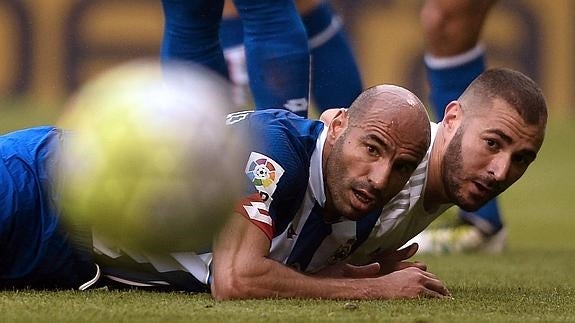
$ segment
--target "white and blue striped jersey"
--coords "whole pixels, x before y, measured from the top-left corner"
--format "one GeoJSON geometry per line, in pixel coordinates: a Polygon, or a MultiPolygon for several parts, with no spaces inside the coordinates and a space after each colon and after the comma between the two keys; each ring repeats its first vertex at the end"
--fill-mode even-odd
{"type": "MultiPolygon", "coordinates": [[[[328,130],[321,122],[301,118],[284,110],[265,110],[254,112],[242,112],[228,116],[228,123],[242,131],[247,131],[252,137],[249,150],[246,154],[246,192],[236,211],[261,229],[271,241],[270,258],[302,271],[312,273],[346,258],[359,247],[356,253],[366,255],[381,249],[397,248],[423,229],[449,206],[443,206],[431,215],[423,210],[421,197],[425,184],[429,151],[402,191],[381,209],[375,210],[358,221],[343,220],[330,224],[324,220],[323,209],[325,201],[324,183],[322,169],[322,153],[328,130]]],[[[110,247],[95,237],[94,246],[104,273],[113,281],[136,286],[169,287],[193,291],[207,290],[210,280],[211,253],[184,252],[160,255],[142,254],[110,247]]],[[[432,141],[438,127],[432,123],[432,141]]]]}
{"type": "MultiPolygon", "coordinates": [[[[346,221],[335,223],[325,223],[323,213],[323,207],[325,200],[322,167],[322,153],[327,131],[322,122],[302,118],[284,110],[266,110],[253,112],[239,112],[228,116],[227,123],[239,131],[246,132],[251,138],[246,156],[246,183],[244,195],[236,210],[261,229],[271,241],[270,258],[303,271],[312,272],[345,258],[358,243],[366,239],[378,215],[378,211],[358,222],[346,221]]],[[[210,279],[211,253],[193,251],[159,255],[137,253],[110,245],[94,234],[94,246],[97,261],[108,278],[119,283],[136,286],[165,287],[195,291],[207,289],[210,279]]]]}
{"type": "MultiPolygon", "coordinates": [[[[345,220],[329,224],[324,220],[323,207],[325,200],[322,169],[322,156],[327,130],[321,122],[304,119],[283,110],[236,113],[228,117],[228,125],[250,134],[252,138],[245,156],[245,195],[237,209],[238,213],[248,218],[266,234],[271,241],[270,258],[306,272],[314,272],[328,265],[347,258],[356,248],[359,255],[368,255],[377,250],[387,250],[399,247],[423,229],[450,205],[445,205],[433,213],[426,213],[422,206],[427,170],[428,153],[403,190],[382,209],[376,210],[357,222],[345,220]]],[[[44,127],[13,133],[2,137],[2,166],[5,182],[15,185],[5,185],[3,212],[0,212],[0,252],[0,284],[56,284],[60,286],[74,285],[83,280],[83,267],[90,268],[90,257],[79,257],[85,254],[73,246],[67,233],[59,230],[59,214],[47,194],[50,185],[44,185],[49,175],[48,171],[61,138],[59,129],[44,127]],[[16,201],[29,201],[29,203],[12,203],[16,201]]],[[[93,245],[95,258],[107,278],[122,285],[197,291],[207,290],[210,280],[211,254],[209,250],[158,254],[144,254],[109,244],[94,233],[93,245]]],[[[438,127],[432,124],[432,142],[438,127]]]]}

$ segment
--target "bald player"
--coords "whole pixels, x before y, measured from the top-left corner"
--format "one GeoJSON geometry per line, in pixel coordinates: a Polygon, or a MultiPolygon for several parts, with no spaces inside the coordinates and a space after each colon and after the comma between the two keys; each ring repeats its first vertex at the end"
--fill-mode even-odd
{"type": "MultiPolygon", "coordinates": [[[[238,209],[222,232],[215,246],[213,256],[211,290],[216,299],[230,299],[284,297],[335,299],[383,299],[425,296],[444,297],[449,293],[443,284],[421,264],[403,263],[401,270],[381,275],[379,263],[358,267],[339,264],[367,238],[383,207],[405,184],[425,154],[430,140],[429,119],[421,102],[415,95],[405,89],[390,85],[382,85],[365,90],[348,109],[337,110],[331,123],[325,125],[321,122],[296,118],[285,111],[265,111],[235,115],[236,127],[250,127],[261,141],[253,145],[245,172],[252,181],[252,186],[238,209]]],[[[407,255],[396,255],[394,259],[401,263],[407,255]]]]}

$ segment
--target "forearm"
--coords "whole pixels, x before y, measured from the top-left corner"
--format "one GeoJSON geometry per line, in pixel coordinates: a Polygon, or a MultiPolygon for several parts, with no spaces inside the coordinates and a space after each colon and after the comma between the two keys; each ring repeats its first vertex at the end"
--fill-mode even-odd
{"type": "Polygon", "coordinates": [[[260,231],[257,227],[241,216],[235,215],[223,230],[214,249],[212,292],[215,299],[234,299],[278,297],[287,298],[293,297],[300,298],[348,298],[361,299],[369,296],[364,287],[370,287],[369,279],[358,280],[354,279],[324,278],[305,274],[272,259],[268,258],[270,241],[260,231]]]}
{"type": "Polygon", "coordinates": [[[329,278],[312,275],[304,274],[266,257],[256,264],[249,264],[245,263],[240,266],[229,268],[227,273],[222,273],[227,277],[221,284],[215,276],[212,291],[215,298],[220,299],[272,298],[312,298],[335,299],[359,299],[382,298],[383,295],[371,295],[370,290],[376,283],[369,278],[356,279],[342,278],[329,278]]]}
{"type": "Polygon", "coordinates": [[[414,266],[396,271],[382,276],[378,275],[380,265],[359,267],[342,267],[340,271],[324,272],[325,276],[302,273],[281,263],[268,258],[270,243],[269,238],[257,227],[241,215],[235,214],[221,232],[214,249],[213,258],[213,278],[211,288],[214,298],[221,300],[259,298],[312,298],[335,299],[376,299],[409,298],[422,296],[443,297],[449,293],[442,283],[432,274],[414,266]]]}

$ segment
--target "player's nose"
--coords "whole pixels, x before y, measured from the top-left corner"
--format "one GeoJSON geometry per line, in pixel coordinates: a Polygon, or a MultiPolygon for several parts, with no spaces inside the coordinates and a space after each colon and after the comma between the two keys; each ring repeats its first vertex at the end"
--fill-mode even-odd
{"type": "Polygon", "coordinates": [[[390,179],[392,169],[392,165],[391,161],[385,159],[372,166],[368,178],[368,180],[374,189],[378,190],[380,192],[384,191],[388,184],[390,179]]]}
{"type": "Polygon", "coordinates": [[[501,154],[492,159],[488,167],[488,173],[498,182],[502,182],[506,180],[509,174],[511,162],[511,156],[505,154],[501,154]]]}

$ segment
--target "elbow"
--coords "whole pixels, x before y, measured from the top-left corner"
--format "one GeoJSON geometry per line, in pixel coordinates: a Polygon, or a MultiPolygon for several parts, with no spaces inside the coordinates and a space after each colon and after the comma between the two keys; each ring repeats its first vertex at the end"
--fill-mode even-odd
{"type": "Polygon", "coordinates": [[[253,298],[254,296],[252,292],[248,287],[250,284],[243,279],[233,275],[229,275],[228,277],[223,278],[215,276],[210,287],[211,289],[211,293],[213,298],[219,301],[233,300],[253,298]]]}
{"type": "Polygon", "coordinates": [[[226,284],[218,283],[218,281],[214,279],[210,287],[211,289],[211,293],[213,298],[218,301],[222,301],[238,299],[237,294],[238,296],[238,294],[233,287],[228,284],[226,284]]]}

